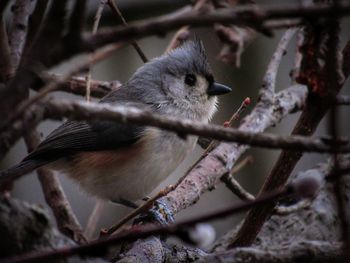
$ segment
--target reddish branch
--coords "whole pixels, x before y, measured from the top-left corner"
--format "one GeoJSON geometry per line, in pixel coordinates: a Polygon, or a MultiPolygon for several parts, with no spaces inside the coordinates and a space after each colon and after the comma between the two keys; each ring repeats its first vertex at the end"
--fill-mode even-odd
{"type": "MultiPolygon", "coordinates": [[[[303,57],[301,72],[303,75],[304,83],[308,85],[311,94],[309,95],[308,102],[291,134],[298,135],[311,136],[314,132],[325,115],[333,104],[330,100],[330,95],[325,90],[320,88],[324,86],[324,77],[329,74],[318,69],[318,56],[321,42],[317,36],[320,32],[319,27],[313,28],[308,27],[309,32],[305,36],[305,40],[301,49],[303,57]]],[[[232,247],[243,246],[247,246],[253,243],[256,237],[264,223],[270,216],[273,212],[275,204],[271,203],[251,210],[247,215],[231,246],[232,247]]],[[[286,182],[297,163],[303,155],[303,151],[288,151],[284,150],[280,155],[272,170],[266,179],[261,189],[259,195],[283,186],[286,182]]],[[[344,61],[343,69],[346,78],[350,72],[345,71],[349,61],[344,61]]],[[[337,83],[337,87],[333,87],[336,93],[340,91],[341,85],[337,83]]],[[[343,53],[349,52],[350,45],[347,45],[343,53]]]]}

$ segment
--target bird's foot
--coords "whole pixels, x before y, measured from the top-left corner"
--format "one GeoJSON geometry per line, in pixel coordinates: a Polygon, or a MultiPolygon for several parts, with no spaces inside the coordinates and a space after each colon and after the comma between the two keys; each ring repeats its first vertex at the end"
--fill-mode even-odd
{"type": "Polygon", "coordinates": [[[133,225],[137,225],[151,223],[156,223],[162,225],[164,225],[174,223],[175,220],[171,211],[166,204],[160,201],[156,200],[153,205],[153,207],[146,212],[142,213],[134,220],[133,225]]]}

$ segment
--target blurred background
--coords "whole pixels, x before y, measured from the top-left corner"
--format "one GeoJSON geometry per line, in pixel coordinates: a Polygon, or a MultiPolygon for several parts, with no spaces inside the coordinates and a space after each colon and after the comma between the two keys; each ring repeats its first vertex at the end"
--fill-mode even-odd
{"type": "MultiPolygon", "coordinates": [[[[242,56],[240,68],[225,64],[217,59],[222,45],[211,27],[192,30],[203,41],[217,81],[233,88],[233,92],[220,98],[220,107],[212,123],[221,124],[233,114],[246,97],[251,97],[252,103],[243,115],[248,114],[255,104],[260,86],[269,61],[284,30],[277,30],[272,38],[260,35],[246,48],[242,56]]],[[[132,75],[135,70],[143,64],[135,51],[130,45],[117,51],[110,57],[94,66],[92,73],[93,79],[100,80],[118,80],[123,83],[132,75]]],[[[253,157],[254,162],[237,174],[236,179],[249,191],[254,194],[258,191],[264,179],[270,173],[280,151],[254,148],[248,151],[242,158],[249,155],[253,157]]],[[[118,0],[118,5],[127,21],[131,22],[135,20],[152,17],[173,11],[189,3],[189,1],[157,0],[118,0]]],[[[177,219],[198,215],[226,207],[230,204],[240,202],[223,184],[219,184],[216,189],[203,195],[197,204],[177,215],[177,219]]],[[[84,228],[94,206],[96,199],[85,194],[74,184],[64,176],[59,177],[74,211],[84,228]]],[[[14,196],[32,203],[38,203],[47,208],[42,192],[36,176],[32,174],[17,181],[14,190],[14,196]]],[[[138,42],[147,57],[151,58],[161,55],[167,46],[174,32],[170,32],[164,37],[147,37],[138,42]]],[[[295,51],[295,39],[290,44],[279,70],[276,88],[282,90],[288,87],[291,83],[289,75],[293,66],[295,51]]],[[[97,230],[109,227],[131,210],[114,204],[104,203],[97,230]]],[[[0,164],[1,170],[20,161],[27,153],[24,143],[21,139],[0,164]]],[[[194,153],[189,157],[182,164],[157,190],[169,184],[174,184],[177,180],[201,154],[203,150],[197,146],[194,153]]],[[[299,116],[298,112],[287,117],[276,127],[269,129],[268,132],[285,135],[289,135],[299,116]]],[[[313,167],[320,161],[327,159],[326,155],[306,153],[295,169],[293,173],[313,167]]],[[[219,237],[237,224],[243,215],[238,215],[212,222],[219,237]]],[[[340,106],[340,112],[341,132],[343,136],[349,136],[349,119],[350,107],[340,106]]],[[[101,21],[100,28],[107,26],[116,26],[118,21],[106,6],[101,21]]],[[[350,20],[342,19],[341,49],[350,37],[350,20]]],[[[75,63],[85,56],[79,56],[51,70],[61,74],[74,67],[75,63]]],[[[93,18],[99,1],[89,1],[88,23],[86,25],[86,30],[91,31],[93,18]]],[[[38,126],[44,137],[61,123],[47,121],[38,126]]],[[[257,3],[261,5],[277,5],[282,2],[297,4],[301,1],[286,1],[258,0],[257,3]]],[[[324,118],[315,135],[327,135],[327,118],[324,118]]],[[[50,96],[65,98],[85,99],[62,93],[56,93],[50,96]]],[[[349,95],[349,80],[345,85],[341,93],[349,95]]],[[[239,126],[239,120],[235,125],[239,126]]]]}

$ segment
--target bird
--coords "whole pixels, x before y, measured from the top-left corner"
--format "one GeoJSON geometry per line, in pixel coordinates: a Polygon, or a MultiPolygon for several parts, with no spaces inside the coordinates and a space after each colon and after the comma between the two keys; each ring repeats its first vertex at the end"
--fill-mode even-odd
{"type": "MultiPolygon", "coordinates": [[[[0,173],[0,185],[13,180],[38,168],[44,166],[57,170],[71,178],[87,193],[99,199],[110,201],[128,206],[148,195],[165,179],[171,174],[194,148],[198,137],[193,135],[182,137],[173,132],[143,125],[102,120],[84,121],[68,120],[50,134],[30,153],[18,164],[0,173]]],[[[215,82],[202,41],[198,39],[186,41],[179,47],[146,63],[137,70],[126,83],[116,90],[112,91],[98,102],[113,106],[137,107],[162,116],[171,116],[179,118],[208,123],[217,109],[217,96],[230,92],[231,88],[215,82]]]]}

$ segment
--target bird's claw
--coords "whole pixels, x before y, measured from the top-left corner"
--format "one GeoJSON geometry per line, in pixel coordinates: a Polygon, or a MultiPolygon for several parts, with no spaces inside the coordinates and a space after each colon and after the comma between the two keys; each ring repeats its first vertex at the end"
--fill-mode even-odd
{"type": "Polygon", "coordinates": [[[166,204],[160,201],[156,200],[154,203],[153,207],[146,212],[142,213],[134,220],[133,225],[137,225],[149,223],[156,223],[162,225],[164,225],[174,223],[174,219],[173,215],[171,211],[167,206],[166,204]]]}

